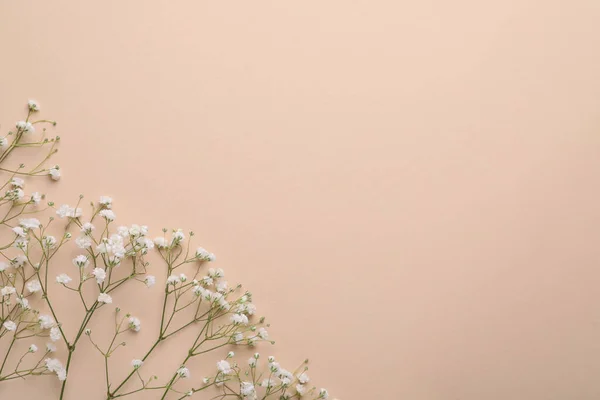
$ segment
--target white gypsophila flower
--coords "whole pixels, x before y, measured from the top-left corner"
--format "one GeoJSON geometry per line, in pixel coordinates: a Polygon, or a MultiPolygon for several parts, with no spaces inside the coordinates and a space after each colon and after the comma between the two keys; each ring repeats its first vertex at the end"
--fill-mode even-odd
{"type": "Polygon", "coordinates": [[[67,284],[72,281],[72,277],[71,279],[67,274],[63,273],[56,277],[56,282],[60,284],[67,284]]]}
{"type": "Polygon", "coordinates": [[[113,221],[116,219],[116,215],[115,214],[112,210],[108,209],[104,209],[100,211],[98,215],[104,218],[108,221],[113,221]]]}
{"type": "Polygon", "coordinates": [[[22,179],[17,177],[13,177],[11,181],[11,185],[14,187],[23,188],[24,184],[25,181],[22,179]]]}
{"type": "Polygon", "coordinates": [[[222,361],[217,362],[217,367],[218,371],[226,375],[231,373],[233,371],[231,367],[230,363],[225,360],[220,360],[222,361]]]}
{"type": "Polygon", "coordinates": [[[310,380],[310,379],[306,372],[304,372],[297,376],[298,381],[302,384],[305,384],[309,382],[310,380]]]}
{"type": "Polygon", "coordinates": [[[31,344],[29,348],[29,352],[34,353],[38,351],[38,347],[34,344],[31,344]]]}
{"type": "Polygon", "coordinates": [[[46,369],[51,372],[55,372],[57,374],[58,378],[60,381],[64,381],[66,378],[66,371],[62,364],[59,360],[55,359],[48,358],[44,360],[45,362],[46,369]]]}
{"type": "Polygon", "coordinates": [[[42,196],[39,192],[35,192],[31,194],[31,200],[34,204],[38,205],[41,201],[42,200],[42,196]]]}
{"type": "Polygon", "coordinates": [[[235,325],[247,325],[249,321],[247,316],[243,314],[232,314],[232,316],[230,318],[231,322],[235,325]]]}
{"type": "Polygon", "coordinates": [[[39,316],[38,317],[38,321],[42,329],[49,329],[56,325],[52,317],[47,315],[41,315],[39,316]]]}
{"type": "Polygon", "coordinates": [[[56,352],[57,349],[54,343],[48,342],[46,345],[46,349],[47,351],[53,353],[51,352],[56,352]]]}
{"type": "Polygon", "coordinates": [[[143,361],[138,359],[133,359],[131,362],[131,366],[135,369],[136,369],[140,368],[143,364],[143,361]]]}
{"type": "MultiPolygon", "coordinates": [[[[113,265],[118,265],[125,256],[126,254],[126,250],[124,244],[123,237],[116,234],[112,234],[108,239],[104,238],[101,244],[96,247],[97,251],[108,256],[109,262],[113,265]]],[[[111,211],[109,210],[103,210],[106,211],[111,211]]]]}
{"type": "Polygon", "coordinates": [[[184,366],[183,366],[177,370],[177,374],[182,378],[188,378],[190,377],[190,373],[189,369],[184,366]]]}
{"type": "Polygon", "coordinates": [[[98,297],[97,301],[103,303],[108,304],[112,303],[112,297],[106,293],[100,293],[98,297]]]}
{"type": "Polygon", "coordinates": [[[210,379],[206,377],[205,376],[202,380],[202,383],[205,385],[209,383],[210,381],[210,379]]]}
{"type": "Polygon", "coordinates": [[[224,270],[220,268],[214,269],[216,268],[209,268],[208,273],[208,275],[214,279],[223,278],[225,274],[224,275],[224,270]]]}
{"type": "Polygon", "coordinates": [[[262,387],[269,388],[274,387],[276,383],[273,379],[269,378],[268,379],[264,379],[261,384],[262,387]]]}
{"type": "Polygon", "coordinates": [[[35,100],[31,100],[31,98],[28,102],[28,106],[29,110],[33,112],[38,111],[39,111],[39,103],[35,100]]]}
{"type": "Polygon", "coordinates": [[[307,390],[305,386],[301,384],[297,384],[295,387],[297,393],[300,397],[306,394],[307,392],[307,390]]]}
{"type": "Polygon", "coordinates": [[[55,167],[49,169],[48,171],[48,175],[50,176],[52,180],[57,181],[61,178],[61,173],[60,169],[58,165],[53,166],[55,167]]]}
{"type": "Polygon", "coordinates": [[[232,351],[229,351],[226,357],[227,358],[233,358],[235,355],[236,354],[232,351]]]}
{"type": "Polygon", "coordinates": [[[29,282],[26,285],[27,290],[31,293],[35,293],[41,291],[42,288],[40,282],[37,280],[33,280],[29,282]]]}
{"type": "Polygon", "coordinates": [[[14,188],[14,189],[7,190],[6,193],[5,198],[14,202],[16,202],[22,199],[23,198],[25,194],[22,189],[18,188],[14,188]]]}
{"type": "Polygon", "coordinates": [[[104,269],[100,268],[94,268],[93,272],[92,270],[92,274],[95,277],[98,284],[102,284],[104,281],[106,277],[106,272],[104,269]]]}
{"type": "Polygon", "coordinates": [[[187,276],[183,273],[182,272],[179,276],[179,280],[182,282],[188,281],[187,280],[187,276]]]}
{"type": "Polygon", "coordinates": [[[99,202],[99,204],[103,206],[104,208],[108,209],[112,208],[112,203],[113,199],[111,197],[107,196],[101,196],[99,202]]]}
{"type": "Polygon", "coordinates": [[[329,395],[327,390],[323,388],[321,388],[319,392],[319,398],[324,399],[328,399],[329,395]]]}
{"type": "Polygon", "coordinates": [[[195,254],[198,259],[202,261],[208,261],[210,262],[215,261],[216,258],[214,254],[201,247],[197,248],[197,249],[195,254]]]}
{"type": "Polygon", "coordinates": [[[211,286],[214,282],[213,278],[212,278],[209,276],[204,276],[201,280],[202,284],[205,286],[211,286]]]}
{"type": "Polygon", "coordinates": [[[156,280],[155,276],[149,275],[147,275],[144,281],[147,287],[150,288],[155,285],[156,280]]]}
{"type": "Polygon", "coordinates": [[[15,331],[17,328],[17,324],[14,322],[10,320],[8,320],[4,322],[3,325],[7,331],[15,331]]]}
{"type": "Polygon", "coordinates": [[[240,394],[243,396],[247,397],[255,394],[255,389],[254,385],[250,382],[248,382],[242,381],[240,385],[240,394]]]}
{"type": "Polygon", "coordinates": [[[27,218],[23,219],[19,219],[19,225],[26,229],[32,229],[39,228],[41,224],[39,220],[35,218],[27,218]]]}
{"type": "Polygon", "coordinates": [[[189,390],[187,393],[186,391],[186,396],[189,397],[190,397],[194,394],[194,390],[193,389],[189,390]]]}
{"type": "Polygon", "coordinates": [[[0,148],[4,148],[8,146],[8,141],[6,137],[1,137],[0,140],[0,148]]]}
{"type": "Polygon", "coordinates": [[[16,301],[21,307],[22,309],[26,309],[26,310],[30,309],[29,303],[28,299],[25,298],[20,295],[18,297],[17,295],[16,301]]]}
{"type": "Polygon", "coordinates": [[[88,266],[89,265],[89,261],[87,256],[83,255],[79,255],[72,260],[72,261],[74,265],[80,268],[84,268],[88,266]]]}
{"type": "Polygon", "coordinates": [[[35,129],[31,122],[23,121],[18,121],[16,124],[17,129],[24,132],[25,133],[34,133],[35,131],[35,129]]]}
{"type": "Polygon", "coordinates": [[[6,270],[9,266],[8,264],[4,262],[0,262],[0,272],[2,272],[6,270]]]}
{"type": "Polygon", "coordinates": [[[175,275],[170,275],[167,279],[167,285],[175,285],[180,282],[180,280],[179,276],[175,275]]]}
{"type": "Polygon", "coordinates": [[[50,329],[49,338],[54,342],[58,341],[61,337],[61,333],[58,327],[55,326],[50,329]]]}
{"type": "Polygon", "coordinates": [[[10,286],[5,286],[1,289],[0,290],[0,296],[4,297],[5,296],[9,296],[16,293],[16,289],[14,287],[10,286]]]}
{"type": "Polygon", "coordinates": [[[134,331],[137,332],[139,332],[141,328],[141,322],[138,318],[134,317],[130,317],[129,320],[129,328],[134,331]]]}
{"type": "Polygon", "coordinates": [[[216,290],[221,293],[223,293],[227,292],[228,288],[228,282],[226,281],[218,281],[215,286],[216,290]]]}
{"type": "Polygon", "coordinates": [[[17,227],[12,228],[12,231],[18,236],[22,238],[26,237],[27,235],[24,229],[20,226],[15,226],[17,227]]]}
{"type": "Polygon", "coordinates": [[[86,235],[92,234],[91,233],[95,228],[93,224],[89,222],[87,222],[83,224],[80,231],[86,235]]]}
{"type": "Polygon", "coordinates": [[[236,332],[232,337],[234,343],[238,344],[244,340],[244,336],[243,333],[239,332],[236,332]]]}
{"type": "Polygon", "coordinates": [[[119,226],[117,229],[117,234],[122,237],[125,238],[129,236],[129,228],[125,226],[119,226]]]}
{"type": "Polygon", "coordinates": [[[57,209],[56,214],[61,218],[69,217],[70,218],[77,218],[82,216],[82,210],[83,209],[79,208],[72,207],[66,204],[63,204],[57,209]]]}
{"type": "Polygon", "coordinates": [[[264,328],[262,327],[258,329],[257,334],[261,339],[266,340],[268,339],[269,335],[268,336],[268,331],[264,328]]]}
{"type": "Polygon", "coordinates": [[[166,239],[163,237],[157,237],[154,239],[154,243],[158,249],[160,249],[168,247],[166,239]]]}
{"type": "Polygon", "coordinates": [[[248,365],[252,368],[256,367],[257,363],[257,359],[253,357],[250,357],[248,361],[248,365]]]}
{"type": "Polygon", "coordinates": [[[45,236],[43,239],[43,244],[46,249],[51,249],[55,248],[57,243],[57,239],[53,236],[45,236]]]}
{"type": "Polygon", "coordinates": [[[76,244],[79,248],[84,249],[90,248],[92,244],[92,239],[88,236],[81,236],[77,238],[76,237],[75,242],[76,244]]]}
{"type": "Polygon", "coordinates": [[[172,239],[171,243],[174,245],[179,244],[185,240],[185,235],[181,229],[177,229],[179,230],[174,231],[172,235],[172,239]]]}
{"type": "Polygon", "coordinates": [[[23,266],[27,261],[27,257],[24,255],[19,255],[17,256],[11,260],[11,264],[16,268],[19,268],[23,266]]]}

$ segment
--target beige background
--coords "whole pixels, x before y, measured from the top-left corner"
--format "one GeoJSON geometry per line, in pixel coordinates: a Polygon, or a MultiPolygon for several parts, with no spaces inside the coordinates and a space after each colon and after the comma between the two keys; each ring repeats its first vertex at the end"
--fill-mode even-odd
{"type": "MultiPolygon", "coordinates": [[[[231,2],[183,1],[6,1],[0,1],[0,120],[4,131],[20,116],[29,97],[39,99],[46,116],[57,119],[64,142],[57,159],[64,169],[64,181],[48,190],[57,201],[71,201],[80,191],[93,200],[103,193],[114,196],[120,223],[147,222],[157,233],[162,226],[194,228],[201,243],[218,255],[218,265],[254,291],[259,309],[270,317],[282,360],[292,364],[309,355],[313,379],[340,399],[487,400],[600,399],[600,187],[600,4],[597,0],[419,1],[253,1],[231,2]]],[[[102,388],[99,365],[76,370],[69,394],[75,399],[102,388]]],[[[44,390],[57,384],[46,378],[38,388],[19,383],[1,389],[1,397],[53,398],[44,390]]],[[[151,308],[138,311],[150,327],[151,308]]],[[[166,355],[161,365],[179,361],[166,355]]],[[[130,296],[115,299],[129,305],[130,296]]]]}

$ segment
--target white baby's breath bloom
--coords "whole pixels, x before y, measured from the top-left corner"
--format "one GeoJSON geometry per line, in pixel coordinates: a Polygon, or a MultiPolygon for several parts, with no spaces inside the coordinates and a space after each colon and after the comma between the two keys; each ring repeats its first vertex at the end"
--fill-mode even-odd
{"type": "Polygon", "coordinates": [[[135,369],[136,369],[140,368],[143,364],[143,361],[138,359],[133,359],[131,362],[131,366],[135,369]]]}
{"type": "Polygon", "coordinates": [[[82,216],[82,210],[83,209],[79,208],[72,207],[66,204],[63,204],[57,209],[56,214],[61,218],[69,217],[70,218],[77,218],[82,216]]]}
{"type": "Polygon", "coordinates": [[[31,98],[28,102],[28,106],[29,110],[33,112],[38,111],[39,111],[39,103],[35,100],[31,100],[31,98]]]}
{"type": "Polygon", "coordinates": [[[179,276],[175,275],[170,275],[167,279],[167,285],[175,285],[180,282],[180,280],[179,276]]]}
{"type": "Polygon", "coordinates": [[[38,317],[38,321],[42,329],[49,329],[56,325],[52,317],[47,315],[41,315],[39,316],[38,317]]]}
{"type": "Polygon", "coordinates": [[[297,393],[300,397],[306,394],[307,392],[307,390],[305,386],[301,384],[297,384],[295,387],[297,393]]]}
{"type": "Polygon", "coordinates": [[[104,218],[108,221],[113,221],[116,219],[116,215],[115,214],[112,210],[108,209],[104,209],[99,212],[98,215],[104,218]]]}
{"type": "Polygon", "coordinates": [[[51,352],[56,352],[57,349],[55,344],[50,342],[49,341],[46,345],[46,349],[47,351],[53,353],[51,352]]]}
{"type": "Polygon", "coordinates": [[[52,341],[55,342],[61,339],[61,333],[58,327],[52,327],[50,330],[49,336],[52,341]]]}
{"type": "Polygon", "coordinates": [[[23,188],[24,184],[25,181],[22,179],[17,177],[13,177],[11,181],[11,185],[14,187],[23,188]]]}
{"type": "Polygon", "coordinates": [[[263,387],[268,388],[274,387],[276,382],[273,379],[269,378],[263,380],[260,385],[263,387]]]}
{"type": "Polygon", "coordinates": [[[83,224],[80,231],[86,235],[92,234],[91,233],[95,228],[93,224],[89,222],[87,222],[83,224]]]}
{"type": "Polygon", "coordinates": [[[7,331],[15,331],[17,327],[17,324],[14,322],[10,320],[8,320],[4,322],[3,325],[7,331]]]}
{"type": "Polygon", "coordinates": [[[305,384],[309,382],[311,380],[306,372],[304,372],[297,376],[298,381],[302,384],[305,384]]]}
{"type": "Polygon", "coordinates": [[[8,141],[6,137],[0,137],[0,148],[4,148],[8,146],[8,141]]]}
{"type": "Polygon", "coordinates": [[[111,197],[107,196],[101,196],[99,202],[99,204],[103,206],[104,208],[108,209],[112,208],[112,203],[113,199],[111,197]]]}
{"type": "Polygon", "coordinates": [[[242,334],[244,333],[238,332],[234,334],[232,338],[233,338],[234,343],[238,344],[244,340],[244,335],[242,334]]]}
{"type": "Polygon", "coordinates": [[[177,370],[177,374],[182,378],[188,378],[190,377],[190,373],[189,369],[184,366],[183,366],[177,370]]]}
{"type": "Polygon", "coordinates": [[[93,272],[92,270],[92,274],[95,277],[98,284],[102,284],[104,281],[106,277],[106,272],[104,269],[100,268],[94,268],[93,272]]]}
{"type": "Polygon", "coordinates": [[[74,265],[80,268],[84,268],[88,266],[89,265],[89,261],[87,256],[83,255],[79,255],[72,260],[72,261],[74,265]]]}
{"type": "Polygon", "coordinates": [[[154,239],[154,243],[158,249],[160,249],[168,247],[166,239],[163,237],[157,237],[154,239]]]}
{"type": "Polygon", "coordinates": [[[322,399],[328,399],[329,395],[327,390],[323,388],[321,388],[319,392],[319,398],[322,399]]]}
{"type": "Polygon", "coordinates": [[[240,385],[240,394],[245,397],[247,397],[255,394],[255,389],[254,385],[250,382],[248,382],[242,381],[240,385]]]}
{"type": "Polygon", "coordinates": [[[49,236],[51,235],[43,237],[43,244],[46,249],[51,249],[55,248],[57,243],[57,239],[53,236],[49,236]]]}
{"type": "Polygon", "coordinates": [[[16,124],[17,129],[24,132],[25,133],[34,133],[35,131],[35,129],[31,122],[23,121],[18,121],[16,124]]]}
{"type": "Polygon", "coordinates": [[[0,262],[0,272],[2,272],[6,270],[6,269],[10,267],[9,266],[8,264],[4,262],[0,262]]]}
{"type": "Polygon", "coordinates": [[[35,293],[42,290],[41,285],[39,281],[37,280],[31,280],[33,281],[29,281],[26,286],[27,290],[31,293],[35,293]]]}
{"type": "Polygon", "coordinates": [[[264,328],[262,327],[258,329],[257,334],[261,339],[266,340],[268,339],[269,335],[268,336],[268,331],[264,328]]]}
{"type": "Polygon", "coordinates": [[[179,230],[174,231],[172,235],[172,244],[179,244],[185,240],[185,235],[181,229],[177,229],[179,230]]]}
{"type": "Polygon", "coordinates": [[[108,304],[112,303],[112,297],[106,293],[100,293],[98,297],[97,301],[103,303],[108,304]]]}
{"type": "Polygon", "coordinates": [[[216,258],[214,254],[201,247],[197,248],[197,249],[195,254],[198,259],[202,261],[214,261],[216,258]]]}
{"type": "Polygon", "coordinates": [[[20,295],[18,297],[17,295],[16,301],[21,307],[21,308],[26,310],[30,309],[29,303],[28,299],[25,298],[20,295]]]}
{"type": "Polygon", "coordinates": [[[141,323],[139,319],[135,317],[130,317],[129,320],[129,328],[134,331],[137,332],[139,332],[141,328],[141,323]]]}
{"type": "Polygon", "coordinates": [[[248,365],[252,368],[256,367],[257,363],[257,359],[253,357],[252,357],[248,359],[248,365]]]}
{"type": "Polygon", "coordinates": [[[59,360],[55,359],[48,358],[44,360],[45,362],[46,369],[51,372],[55,372],[57,374],[58,378],[60,381],[64,381],[66,378],[66,371],[62,364],[59,360]]]}
{"type": "Polygon", "coordinates": [[[27,258],[26,256],[21,254],[17,256],[11,260],[11,264],[16,268],[20,268],[21,267],[27,262],[27,258]]]}
{"type": "Polygon", "coordinates": [[[6,285],[8,286],[4,286],[1,290],[0,288],[0,296],[5,297],[5,296],[9,296],[16,293],[16,289],[14,287],[10,286],[6,285]]]}
{"type": "Polygon", "coordinates": [[[60,179],[61,178],[61,174],[60,167],[57,165],[53,166],[55,167],[49,169],[48,174],[51,178],[51,179],[56,181],[60,179]]]}
{"type": "Polygon", "coordinates": [[[35,192],[31,194],[31,200],[34,204],[38,205],[41,201],[42,200],[42,196],[39,192],[35,192]]]}
{"type": "Polygon", "coordinates": [[[56,282],[62,284],[67,284],[72,281],[72,277],[71,279],[67,274],[63,273],[56,277],[56,282]]]}
{"type": "Polygon", "coordinates": [[[226,375],[231,373],[232,371],[232,369],[230,363],[225,360],[220,360],[222,361],[217,362],[217,367],[218,371],[226,375]]]}
{"type": "Polygon", "coordinates": [[[229,351],[226,357],[227,358],[233,358],[235,355],[236,354],[232,351],[229,351]]]}
{"type": "Polygon", "coordinates": [[[151,275],[147,275],[144,281],[147,287],[150,288],[155,285],[156,279],[154,276],[151,275]]]}
{"type": "Polygon", "coordinates": [[[17,227],[12,228],[12,231],[18,236],[22,238],[26,237],[27,235],[24,229],[20,226],[15,226],[17,227]]]}
{"type": "Polygon", "coordinates": [[[84,249],[90,248],[92,244],[92,239],[88,236],[81,236],[77,238],[76,237],[75,242],[76,244],[79,248],[84,249]]]}
{"type": "Polygon", "coordinates": [[[28,351],[32,353],[34,353],[38,351],[38,347],[34,344],[31,344],[28,351]]]}
{"type": "Polygon", "coordinates": [[[41,224],[39,220],[35,218],[27,218],[23,219],[19,219],[19,225],[26,229],[33,229],[38,228],[41,224]]]}
{"type": "Polygon", "coordinates": [[[186,396],[189,397],[190,397],[194,394],[194,390],[193,389],[189,390],[187,393],[186,391],[186,396]]]}
{"type": "Polygon", "coordinates": [[[249,321],[247,316],[243,314],[234,314],[230,317],[231,323],[232,321],[234,325],[247,325],[249,321]]]}

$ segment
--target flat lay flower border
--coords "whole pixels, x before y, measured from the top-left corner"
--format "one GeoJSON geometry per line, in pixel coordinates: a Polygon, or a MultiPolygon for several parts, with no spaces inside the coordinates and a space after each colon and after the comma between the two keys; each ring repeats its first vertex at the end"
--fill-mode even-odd
{"type": "Polygon", "coordinates": [[[37,379],[42,375],[53,375],[62,383],[55,398],[65,399],[70,369],[79,361],[75,355],[78,343],[83,340],[89,341],[98,354],[98,362],[103,363],[105,390],[92,398],[120,399],[144,391],[144,398],[187,398],[204,391],[213,399],[329,399],[328,391],[311,386],[307,370],[308,359],[295,370],[286,370],[272,357],[265,357],[257,352],[246,360],[238,361],[234,351],[235,346],[255,347],[261,342],[271,342],[264,317],[257,317],[251,294],[239,285],[229,285],[221,268],[207,268],[216,258],[210,251],[192,245],[193,232],[163,229],[161,235],[151,238],[148,227],[143,225],[117,226],[112,198],[105,196],[90,204],[88,213],[82,208],[83,195],[75,205],[56,205],[39,192],[26,192],[31,178],[42,177],[56,181],[62,177],[59,165],[47,165],[49,160],[58,150],[59,136],[47,137],[47,128],[57,124],[53,121],[35,118],[39,110],[38,102],[30,100],[27,106],[27,117],[0,139],[0,170],[3,175],[0,199],[0,223],[2,231],[0,250],[0,393],[15,379],[37,379]],[[135,284],[151,287],[163,298],[158,332],[147,332],[137,317],[113,305],[113,292],[135,284]],[[195,332],[177,369],[162,380],[145,369],[145,362],[184,330],[195,332]],[[131,360],[128,374],[115,380],[111,370],[111,355],[139,334],[151,334],[154,338],[150,347],[140,352],[139,358],[131,360]],[[55,302],[48,290],[50,284],[59,285],[81,305],[80,326],[66,327],[57,312],[55,302]],[[98,309],[112,308],[114,331],[111,337],[98,339],[89,327],[98,309]],[[189,366],[191,360],[210,352],[224,352],[210,376],[195,377],[189,366]],[[7,160],[17,157],[20,149],[45,148],[40,162],[32,167],[21,164],[13,168],[7,166],[7,160]],[[61,249],[76,249],[80,254],[73,258],[70,272],[56,270],[56,257],[61,249]],[[150,263],[147,259],[150,252],[156,252],[166,273],[166,282],[159,282],[155,276],[148,274],[150,263]],[[61,346],[66,352],[66,359],[60,359],[54,355],[61,346]]]}

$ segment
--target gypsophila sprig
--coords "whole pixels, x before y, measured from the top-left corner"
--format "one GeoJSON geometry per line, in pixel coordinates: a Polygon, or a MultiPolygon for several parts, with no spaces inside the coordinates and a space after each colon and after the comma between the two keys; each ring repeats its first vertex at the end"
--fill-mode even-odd
{"type": "Polygon", "coordinates": [[[60,381],[60,390],[47,398],[66,399],[70,373],[74,364],[94,362],[93,358],[76,356],[80,340],[87,338],[104,367],[105,389],[91,397],[112,400],[144,391],[144,397],[149,399],[186,398],[207,390],[209,398],[222,399],[230,396],[240,399],[282,400],[295,398],[312,399],[328,399],[328,390],[310,387],[306,361],[294,371],[285,370],[273,357],[263,358],[258,352],[248,360],[238,363],[235,348],[256,346],[262,342],[272,344],[264,317],[258,317],[251,293],[242,289],[241,285],[229,285],[224,269],[211,266],[217,258],[209,250],[193,245],[194,233],[178,229],[163,229],[161,235],[152,238],[148,226],[139,224],[119,225],[113,197],[104,195],[91,202],[89,209],[82,206],[83,195],[72,202],[57,206],[42,193],[30,190],[30,178],[37,177],[57,181],[64,175],[61,166],[47,162],[58,150],[59,136],[49,137],[46,128],[57,124],[53,121],[37,118],[41,106],[34,100],[28,100],[25,118],[15,123],[13,129],[0,138],[0,169],[5,181],[0,191],[1,226],[5,231],[0,249],[0,348],[6,349],[0,358],[0,383],[7,383],[13,380],[48,375],[60,381]],[[136,316],[139,310],[126,313],[116,306],[128,293],[126,288],[137,284],[162,298],[158,327],[144,322],[136,316]],[[153,374],[148,360],[157,356],[157,351],[177,341],[170,359],[181,346],[182,331],[191,331],[191,340],[168,376],[160,378],[153,374]],[[150,344],[127,361],[127,374],[114,373],[112,355],[142,337],[150,344]],[[209,353],[226,351],[210,376],[196,377],[191,369],[193,361],[209,353]],[[43,152],[40,162],[31,168],[22,164],[11,167],[9,162],[24,148],[43,152]],[[60,291],[69,299],[69,313],[81,313],[80,326],[64,324],[57,298],[53,294],[60,291]],[[96,318],[115,323],[111,338],[97,338],[89,326],[96,318]],[[160,261],[151,267],[149,259],[151,255],[160,261]],[[62,251],[66,254],[62,259],[57,256],[62,251]]]}

